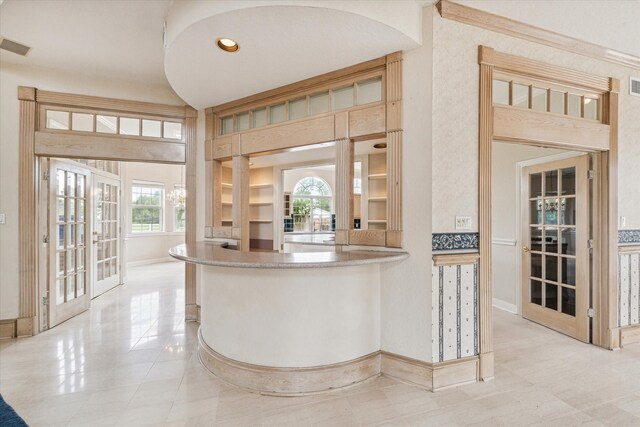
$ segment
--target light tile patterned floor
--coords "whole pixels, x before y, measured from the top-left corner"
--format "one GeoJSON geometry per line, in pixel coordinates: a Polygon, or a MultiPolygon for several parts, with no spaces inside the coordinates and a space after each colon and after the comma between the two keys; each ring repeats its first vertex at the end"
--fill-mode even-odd
{"type": "Polygon", "coordinates": [[[104,426],[108,425],[227,426],[385,425],[396,426],[484,425],[489,426],[541,425],[550,426],[593,425],[640,426],[640,345],[632,346],[618,352],[611,352],[581,343],[512,315],[495,311],[496,379],[490,382],[473,384],[433,393],[383,377],[378,378],[348,391],[300,398],[278,398],[252,394],[222,383],[204,370],[194,356],[197,324],[184,322],[183,264],[176,262],[139,267],[129,270],[129,283],[94,300],[90,311],[33,338],[0,342],[0,391],[31,426],[104,426]]]}

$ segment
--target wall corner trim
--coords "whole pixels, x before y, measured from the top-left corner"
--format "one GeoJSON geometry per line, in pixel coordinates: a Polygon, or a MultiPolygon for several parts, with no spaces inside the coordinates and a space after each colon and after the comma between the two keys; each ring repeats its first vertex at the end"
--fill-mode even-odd
{"type": "Polygon", "coordinates": [[[32,87],[28,87],[20,86],[18,88],[18,98],[19,100],[28,101],[35,101],[36,99],[36,88],[32,87]]]}

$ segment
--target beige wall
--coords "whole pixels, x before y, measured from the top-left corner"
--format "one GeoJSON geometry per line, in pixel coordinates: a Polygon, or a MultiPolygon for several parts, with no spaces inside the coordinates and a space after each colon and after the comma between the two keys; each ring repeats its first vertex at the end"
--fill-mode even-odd
{"type": "Polygon", "coordinates": [[[154,86],[138,83],[87,76],[82,74],[69,74],[47,69],[2,63],[0,67],[0,154],[0,212],[6,213],[6,224],[0,226],[0,319],[10,319],[18,317],[19,288],[18,279],[18,190],[19,138],[19,103],[17,97],[17,86],[30,86],[46,90],[127,99],[180,105],[184,104],[169,87],[161,86],[154,86]]]}
{"type": "Polygon", "coordinates": [[[639,71],[573,54],[456,22],[442,19],[439,14],[434,13],[433,26],[434,31],[433,70],[434,87],[433,136],[433,232],[454,232],[454,216],[467,214],[473,217],[472,231],[477,231],[478,199],[478,126],[479,68],[477,64],[478,45],[485,45],[500,51],[600,75],[615,77],[621,79],[619,122],[619,147],[620,151],[619,174],[619,214],[627,217],[627,228],[640,229],[640,192],[637,188],[637,183],[640,179],[640,169],[637,165],[640,154],[640,98],[628,95],[629,75],[640,76],[639,71]]]}
{"type": "Polygon", "coordinates": [[[176,232],[174,228],[174,207],[165,201],[163,215],[164,231],[159,233],[131,233],[131,188],[135,181],[139,181],[164,185],[165,196],[174,189],[174,185],[185,185],[184,170],[183,166],[146,163],[126,163],[122,162],[123,207],[125,238],[125,245],[126,263],[131,266],[148,262],[171,259],[167,253],[170,248],[184,242],[185,236],[184,232],[176,232]]]}

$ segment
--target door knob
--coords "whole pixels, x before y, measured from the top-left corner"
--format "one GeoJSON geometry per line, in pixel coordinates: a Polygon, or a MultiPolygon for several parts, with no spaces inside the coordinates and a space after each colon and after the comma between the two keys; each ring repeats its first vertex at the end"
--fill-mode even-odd
{"type": "Polygon", "coordinates": [[[522,248],[523,252],[530,252],[530,250],[527,246],[523,246],[522,248]]]}

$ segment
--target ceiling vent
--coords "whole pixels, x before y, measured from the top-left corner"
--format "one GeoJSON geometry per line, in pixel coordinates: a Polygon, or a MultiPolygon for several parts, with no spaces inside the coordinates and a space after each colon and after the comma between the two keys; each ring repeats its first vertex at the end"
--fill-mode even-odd
{"type": "Polygon", "coordinates": [[[8,39],[0,37],[0,49],[1,49],[23,56],[27,55],[31,49],[30,47],[8,39]]]}
{"type": "Polygon", "coordinates": [[[640,78],[630,77],[630,79],[629,90],[631,95],[640,96],[640,78]]]}

